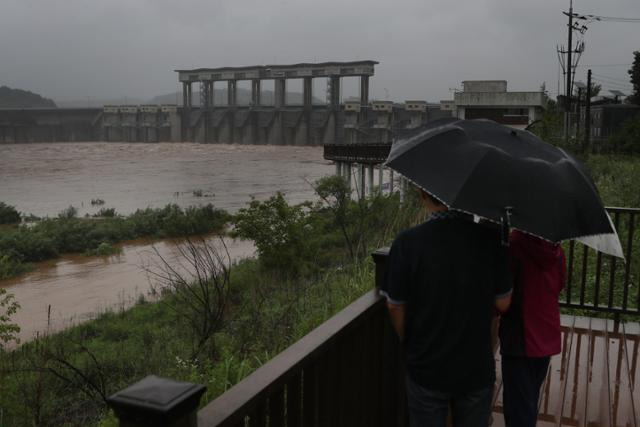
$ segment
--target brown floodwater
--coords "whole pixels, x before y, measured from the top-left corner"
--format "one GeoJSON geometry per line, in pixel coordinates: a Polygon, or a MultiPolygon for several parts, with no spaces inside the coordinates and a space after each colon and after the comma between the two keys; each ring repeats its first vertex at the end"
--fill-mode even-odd
{"type": "MultiPolygon", "coordinates": [[[[91,214],[103,207],[114,207],[118,213],[126,214],[147,206],[159,207],[172,202],[184,206],[210,203],[233,212],[244,206],[252,197],[264,199],[281,190],[290,202],[297,202],[313,199],[313,191],[309,183],[332,172],[333,166],[322,159],[322,147],[178,144],[61,143],[57,144],[24,144],[0,145],[0,201],[13,205],[22,212],[39,216],[53,216],[70,205],[79,209],[80,215],[91,214]],[[92,198],[105,200],[104,206],[91,205],[92,198]]],[[[37,265],[36,270],[20,277],[0,282],[0,286],[14,294],[21,308],[12,318],[21,327],[20,338],[24,341],[48,330],[54,331],[88,319],[105,310],[130,306],[140,294],[147,294],[151,286],[143,267],[156,259],[151,242],[142,240],[123,244],[120,255],[108,257],[67,256],[37,265]]],[[[252,256],[255,248],[251,242],[228,240],[228,248],[233,259],[252,256]]],[[[153,244],[166,259],[175,259],[174,242],[158,241],[153,244]]]]}
{"type": "MultiPolygon", "coordinates": [[[[107,310],[123,309],[132,305],[141,294],[150,299],[151,286],[158,284],[145,272],[149,269],[158,272],[159,255],[173,265],[184,265],[175,246],[182,241],[152,241],[140,240],[120,245],[122,249],[121,254],[105,257],[90,257],[82,255],[68,255],[56,260],[38,264],[36,270],[21,277],[0,281],[0,285],[13,294],[22,307],[11,319],[21,327],[19,337],[23,342],[45,332],[53,332],[92,318],[107,310]]],[[[227,239],[226,244],[232,259],[236,261],[240,259],[253,256],[255,248],[252,242],[227,239]]],[[[209,241],[219,247],[216,237],[209,237],[209,241]]]]}
{"type": "Polygon", "coordinates": [[[140,143],[94,143],[0,144],[0,200],[15,206],[20,212],[42,216],[54,216],[71,205],[78,208],[80,215],[93,214],[102,207],[115,208],[118,213],[126,214],[147,206],[158,207],[172,202],[183,206],[211,203],[219,207],[234,211],[246,204],[250,197],[264,199],[278,191],[284,192],[290,201],[308,200],[312,192],[309,182],[331,172],[332,168],[322,155],[322,147],[269,146],[178,143],[144,144],[140,143]],[[91,200],[103,199],[104,205],[92,205],[91,200]]]}

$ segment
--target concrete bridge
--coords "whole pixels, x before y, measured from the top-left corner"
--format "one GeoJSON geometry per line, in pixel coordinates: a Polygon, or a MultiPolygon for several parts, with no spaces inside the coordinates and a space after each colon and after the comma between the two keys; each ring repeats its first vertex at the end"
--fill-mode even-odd
{"type": "Polygon", "coordinates": [[[190,70],[176,70],[183,89],[183,105],[181,111],[183,140],[202,142],[213,142],[300,145],[351,144],[367,143],[378,144],[390,144],[395,128],[415,127],[432,118],[451,114],[440,110],[440,105],[430,105],[425,101],[406,101],[402,106],[389,101],[369,101],[369,81],[378,62],[370,60],[364,61],[309,63],[285,65],[271,65],[240,67],[202,68],[190,70]],[[340,98],[342,81],[346,76],[359,79],[359,97],[342,103],[340,98]],[[286,88],[290,80],[302,80],[302,105],[288,105],[286,97],[286,88]],[[314,104],[313,79],[326,79],[326,105],[314,104]],[[249,104],[240,105],[237,101],[237,88],[240,81],[251,81],[251,95],[249,104]],[[274,85],[274,105],[264,105],[262,94],[262,83],[266,80],[272,80],[274,85]],[[216,84],[226,86],[227,101],[223,106],[214,104],[214,89],[216,84]],[[194,84],[199,85],[200,105],[195,107],[193,97],[194,84]]]}
{"type": "Polygon", "coordinates": [[[343,140],[344,117],[340,103],[341,81],[342,77],[357,77],[360,81],[359,101],[355,104],[367,108],[369,101],[369,79],[374,73],[375,61],[308,63],[285,65],[271,65],[240,67],[202,68],[191,70],[176,70],[183,87],[182,130],[183,140],[206,142],[255,143],[302,145],[316,145],[343,140]],[[302,79],[302,105],[287,105],[286,84],[292,79],[302,79]],[[327,105],[313,105],[313,78],[327,79],[327,105]],[[251,81],[251,98],[249,105],[239,106],[237,102],[238,81],[251,81]],[[264,105],[262,97],[262,82],[272,79],[274,87],[274,105],[264,105]],[[220,106],[215,105],[213,95],[216,83],[226,85],[227,97],[226,105],[220,106]],[[200,85],[200,107],[196,109],[193,104],[193,83],[200,85]]]}

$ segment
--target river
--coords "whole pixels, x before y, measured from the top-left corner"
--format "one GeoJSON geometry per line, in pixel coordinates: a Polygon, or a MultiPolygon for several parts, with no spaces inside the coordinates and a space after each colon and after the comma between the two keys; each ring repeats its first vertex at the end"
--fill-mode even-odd
{"type": "MultiPolygon", "coordinates": [[[[151,144],[96,143],[13,144],[0,146],[0,200],[15,207],[23,213],[51,217],[71,205],[78,209],[80,215],[93,214],[103,207],[114,207],[118,213],[127,214],[146,206],[159,207],[173,202],[183,206],[210,203],[233,212],[244,206],[251,198],[266,199],[277,191],[282,191],[291,203],[313,199],[313,190],[309,183],[333,172],[333,166],[322,158],[322,147],[307,147],[173,143],[151,144]],[[92,205],[91,200],[104,199],[104,205],[92,205]]],[[[20,277],[0,282],[0,286],[14,294],[22,308],[12,318],[21,328],[20,337],[23,341],[48,330],[57,330],[92,317],[107,309],[127,307],[140,295],[149,292],[149,281],[142,267],[153,259],[152,243],[164,257],[173,257],[173,241],[152,242],[144,240],[122,244],[122,254],[108,257],[65,256],[55,260],[38,264],[35,271],[20,277]]],[[[234,259],[253,255],[254,249],[250,242],[228,241],[229,252],[234,259]]]]}

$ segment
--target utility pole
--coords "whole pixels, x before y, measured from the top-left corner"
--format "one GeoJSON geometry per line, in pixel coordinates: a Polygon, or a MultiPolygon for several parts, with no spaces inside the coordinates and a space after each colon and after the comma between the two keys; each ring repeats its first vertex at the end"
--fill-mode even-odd
{"type": "Polygon", "coordinates": [[[584,152],[586,156],[589,151],[590,147],[591,125],[591,113],[590,115],[591,107],[591,100],[592,70],[588,69],[586,96],[585,119],[585,124],[584,147],[584,152]]]}
{"type": "Polygon", "coordinates": [[[573,21],[573,13],[572,0],[570,0],[570,7],[568,13],[562,12],[569,17],[568,26],[568,37],[566,69],[565,108],[565,141],[567,144],[569,139],[570,125],[571,99],[571,92],[572,62],[571,56],[573,48],[572,45],[573,21]]]}
{"type": "Polygon", "coordinates": [[[577,141],[579,139],[580,131],[580,125],[581,107],[582,91],[582,87],[578,87],[578,91],[576,103],[576,137],[577,141]]]}

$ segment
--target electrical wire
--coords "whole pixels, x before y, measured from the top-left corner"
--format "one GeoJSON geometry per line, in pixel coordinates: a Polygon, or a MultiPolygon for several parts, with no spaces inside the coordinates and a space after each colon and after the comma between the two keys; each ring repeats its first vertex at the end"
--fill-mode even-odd
{"type": "Polygon", "coordinates": [[[626,83],[614,82],[601,79],[597,78],[593,79],[601,83],[604,83],[612,86],[627,87],[632,87],[632,84],[630,83],[626,83]]]}
{"type": "Polygon", "coordinates": [[[634,64],[590,64],[588,65],[580,65],[577,67],[604,67],[623,66],[631,66],[634,64]]]}
{"type": "Polygon", "coordinates": [[[603,82],[614,85],[627,86],[632,86],[632,85],[630,81],[625,82],[623,81],[616,81],[605,78],[600,77],[591,75],[594,80],[602,81],[603,82]]]}
{"type": "Polygon", "coordinates": [[[575,19],[585,20],[589,22],[615,22],[636,23],[640,23],[640,18],[611,17],[595,15],[591,14],[580,14],[574,13],[573,15],[575,19]]]}
{"type": "Polygon", "coordinates": [[[620,78],[607,75],[600,74],[596,73],[592,73],[593,76],[596,76],[602,78],[608,79],[613,81],[617,81],[625,83],[629,82],[629,79],[627,78],[620,78]]]}

